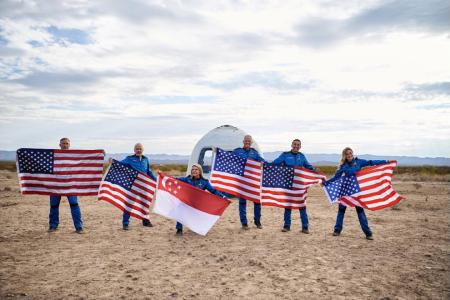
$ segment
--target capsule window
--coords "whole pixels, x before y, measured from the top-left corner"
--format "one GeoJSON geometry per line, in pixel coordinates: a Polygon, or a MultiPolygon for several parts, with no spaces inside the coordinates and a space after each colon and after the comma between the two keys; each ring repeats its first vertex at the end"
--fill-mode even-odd
{"type": "Polygon", "coordinates": [[[212,164],[213,151],[214,150],[210,147],[206,148],[203,148],[200,152],[198,163],[199,164],[201,165],[204,173],[210,173],[212,164]]]}

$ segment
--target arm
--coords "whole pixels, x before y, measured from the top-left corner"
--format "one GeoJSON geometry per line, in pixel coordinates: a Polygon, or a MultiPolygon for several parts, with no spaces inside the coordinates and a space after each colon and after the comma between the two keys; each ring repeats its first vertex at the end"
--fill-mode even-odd
{"type": "Polygon", "coordinates": [[[155,182],[157,180],[156,176],[155,176],[150,167],[150,165],[147,173],[155,182]]]}
{"type": "Polygon", "coordinates": [[[279,157],[275,159],[272,163],[276,165],[280,165],[284,163],[284,153],[281,153],[279,157]]]}
{"type": "Polygon", "coordinates": [[[209,191],[211,193],[221,197],[226,198],[226,196],[224,194],[217,190],[213,187],[212,186],[209,181],[207,181],[205,187],[205,189],[209,191]]]}
{"type": "Polygon", "coordinates": [[[303,154],[304,162],[303,166],[308,169],[313,171],[317,171],[316,170],[308,161],[304,155],[303,154]]]}
{"type": "Polygon", "coordinates": [[[342,175],[344,171],[343,170],[343,165],[341,165],[332,178],[325,182],[328,183],[333,182],[340,178],[342,175]]]}
{"type": "Polygon", "coordinates": [[[257,155],[256,156],[256,160],[260,162],[267,162],[264,160],[265,159],[261,157],[258,151],[255,150],[255,151],[257,155]]]}
{"type": "Polygon", "coordinates": [[[380,164],[386,163],[389,161],[385,160],[369,160],[371,166],[379,165],[380,164]]]}
{"type": "Polygon", "coordinates": [[[385,160],[371,160],[359,159],[358,157],[358,161],[361,168],[368,166],[373,166],[388,162],[385,160]]]}

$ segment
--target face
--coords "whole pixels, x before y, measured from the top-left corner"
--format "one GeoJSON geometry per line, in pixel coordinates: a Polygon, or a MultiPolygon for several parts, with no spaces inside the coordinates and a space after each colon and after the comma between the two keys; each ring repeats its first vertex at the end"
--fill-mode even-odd
{"type": "Polygon", "coordinates": [[[191,171],[191,176],[195,178],[199,178],[200,176],[200,171],[198,167],[194,166],[192,166],[191,171]]]}
{"type": "Polygon", "coordinates": [[[351,161],[353,160],[353,151],[351,150],[347,150],[345,153],[345,159],[350,162],[351,161]]]}
{"type": "Polygon", "coordinates": [[[291,145],[292,151],[292,152],[296,153],[299,152],[300,148],[301,148],[301,144],[300,141],[293,141],[291,145]]]}
{"type": "Polygon", "coordinates": [[[248,150],[248,148],[249,150],[252,144],[252,138],[248,136],[246,136],[243,141],[243,147],[248,150]]]}
{"type": "Polygon", "coordinates": [[[137,144],[134,149],[134,151],[135,155],[140,156],[144,155],[143,154],[144,149],[142,145],[141,144],[137,144]]]}
{"type": "Polygon", "coordinates": [[[70,140],[66,139],[62,139],[64,140],[61,140],[59,145],[60,147],[60,149],[64,150],[68,150],[70,147],[70,140]]]}

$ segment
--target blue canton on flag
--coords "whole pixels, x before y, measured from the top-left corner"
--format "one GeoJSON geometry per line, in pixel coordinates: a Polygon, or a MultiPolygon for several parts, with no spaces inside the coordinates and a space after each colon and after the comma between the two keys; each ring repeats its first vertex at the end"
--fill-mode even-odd
{"type": "Polygon", "coordinates": [[[327,192],[331,202],[336,202],[339,197],[346,196],[350,196],[360,192],[361,191],[357,180],[356,176],[343,176],[337,180],[324,186],[327,192]]]}
{"type": "Polygon", "coordinates": [[[111,166],[107,175],[104,180],[113,184],[118,185],[122,187],[127,190],[131,190],[133,184],[139,172],[115,160],[111,165],[111,166]]]}
{"type": "Polygon", "coordinates": [[[217,149],[216,159],[214,166],[214,170],[222,172],[229,173],[241,176],[244,176],[244,172],[246,161],[247,160],[234,154],[228,151],[224,151],[220,149],[217,149]]]}
{"type": "Polygon", "coordinates": [[[294,176],[294,168],[280,165],[264,164],[263,168],[262,187],[271,187],[288,189],[292,189],[293,182],[294,176]]]}
{"type": "Polygon", "coordinates": [[[44,174],[53,174],[53,168],[54,154],[53,150],[39,149],[19,149],[17,152],[18,163],[19,169],[19,173],[44,174]]]}

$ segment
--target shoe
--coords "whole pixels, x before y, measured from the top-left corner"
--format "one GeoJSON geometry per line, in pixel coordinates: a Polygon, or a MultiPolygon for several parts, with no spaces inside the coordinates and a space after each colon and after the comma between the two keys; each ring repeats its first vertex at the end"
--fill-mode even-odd
{"type": "Polygon", "coordinates": [[[301,232],[305,234],[309,234],[309,230],[307,229],[302,229],[301,232]]]}
{"type": "Polygon", "coordinates": [[[55,227],[49,227],[48,231],[46,232],[54,232],[58,229],[55,227]]]}
{"type": "Polygon", "coordinates": [[[83,234],[84,232],[82,228],[78,229],[77,228],[75,232],[78,234],[83,234]]]}
{"type": "Polygon", "coordinates": [[[249,230],[249,228],[247,224],[243,224],[242,227],[243,230],[249,230]]]}
{"type": "Polygon", "coordinates": [[[374,239],[372,235],[366,235],[366,239],[369,240],[373,240],[374,239]]]}
{"type": "Polygon", "coordinates": [[[333,236],[340,236],[340,232],[336,231],[334,231],[333,234],[333,236]]]}
{"type": "Polygon", "coordinates": [[[123,230],[129,230],[129,226],[127,225],[123,225],[123,230]]]}
{"type": "Polygon", "coordinates": [[[146,227],[153,227],[153,225],[148,219],[148,222],[143,222],[143,226],[146,227]]]}
{"type": "Polygon", "coordinates": [[[290,231],[290,227],[286,226],[285,225],[281,231],[283,232],[287,232],[290,231]]]}
{"type": "Polygon", "coordinates": [[[258,221],[256,222],[255,220],[255,224],[258,229],[262,229],[262,223],[261,225],[260,221],[258,221]]]}
{"type": "Polygon", "coordinates": [[[178,236],[184,235],[183,234],[183,230],[181,229],[177,229],[176,234],[178,236]]]}

